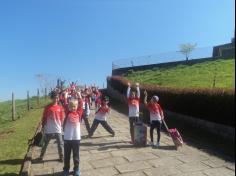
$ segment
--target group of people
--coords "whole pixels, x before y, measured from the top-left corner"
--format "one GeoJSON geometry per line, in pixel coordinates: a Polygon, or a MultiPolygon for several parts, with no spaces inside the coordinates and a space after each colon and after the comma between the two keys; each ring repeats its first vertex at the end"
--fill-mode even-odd
{"type": "MultiPolygon", "coordinates": [[[[81,137],[81,123],[83,120],[88,133],[88,137],[92,137],[99,124],[101,124],[114,138],[115,133],[111,126],[107,123],[107,117],[110,112],[109,97],[102,95],[98,88],[94,87],[84,88],[79,88],[74,82],[66,89],[57,88],[50,93],[52,103],[45,107],[42,120],[42,129],[45,135],[45,144],[42,149],[39,160],[43,160],[47,147],[51,139],[56,138],[58,146],[59,160],[65,164],[63,170],[64,176],[69,176],[70,164],[70,158],[71,152],[73,152],[74,170],[74,176],[80,176],[80,167],[79,169],[80,157],[79,152],[81,137]],[[95,117],[91,126],[90,126],[88,118],[90,116],[90,112],[93,102],[95,107],[95,117]]],[[[150,112],[150,119],[151,127],[150,129],[151,145],[159,147],[160,143],[160,132],[162,121],[164,117],[162,109],[158,102],[159,100],[158,96],[153,96],[149,102],[147,102],[147,92],[145,91],[144,103],[150,112]],[[154,145],[153,132],[155,128],[157,129],[158,137],[156,146],[154,145]]],[[[136,82],[136,89],[133,90],[130,83],[128,83],[127,96],[129,111],[129,118],[131,141],[132,145],[134,142],[134,123],[139,119],[140,91],[139,84],[136,82]]]]}
{"type": "MultiPolygon", "coordinates": [[[[150,136],[151,140],[150,145],[154,147],[159,147],[160,145],[161,131],[162,122],[164,118],[164,114],[162,108],[159,103],[159,97],[156,95],[152,96],[151,100],[149,102],[147,101],[148,95],[147,91],[144,91],[144,100],[143,102],[147,109],[149,110],[150,114],[150,136]],[[155,145],[153,135],[154,131],[154,129],[157,129],[157,142],[155,145]]],[[[129,120],[130,128],[131,142],[133,145],[134,141],[134,124],[139,120],[139,116],[140,96],[140,92],[139,83],[136,83],[136,90],[131,90],[131,84],[129,83],[128,82],[127,97],[129,109],[129,120]]]]}

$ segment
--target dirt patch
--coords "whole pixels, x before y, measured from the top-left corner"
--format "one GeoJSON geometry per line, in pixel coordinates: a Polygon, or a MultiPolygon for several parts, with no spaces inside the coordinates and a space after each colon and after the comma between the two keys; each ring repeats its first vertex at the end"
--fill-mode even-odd
{"type": "Polygon", "coordinates": [[[6,138],[11,134],[15,132],[14,130],[6,130],[8,131],[0,132],[0,139],[5,139],[6,138]]]}

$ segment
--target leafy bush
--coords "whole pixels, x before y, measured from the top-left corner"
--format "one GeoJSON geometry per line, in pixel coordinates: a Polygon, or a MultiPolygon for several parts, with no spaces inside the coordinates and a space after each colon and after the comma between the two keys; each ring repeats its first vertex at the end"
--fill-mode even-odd
{"type": "MultiPolygon", "coordinates": [[[[183,89],[164,87],[156,85],[141,85],[141,99],[143,99],[143,90],[148,90],[149,98],[154,95],[158,95],[160,98],[160,103],[164,109],[174,112],[179,113],[201,119],[213,122],[230,126],[235,126],[235,91],[231,89],[191,89],[183,89]]],[[[116,76],[111,77],[107,77],[108,84],[116,90],[123,94],[126,94],[128,80],[122,77],[116,76]]]]}

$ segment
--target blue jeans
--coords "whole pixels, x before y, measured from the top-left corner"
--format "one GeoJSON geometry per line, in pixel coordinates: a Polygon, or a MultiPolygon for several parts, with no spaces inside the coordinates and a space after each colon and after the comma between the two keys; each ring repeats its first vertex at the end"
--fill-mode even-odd
{"type": "Polygon", "coordinates": [[[95,119],[94,120],[92,126],[91,126],[89,135],[90,137],[93,136],[93,135],[99,124],[101,124],[105,130],[109,132],[109,133],[114,135],[115,133],[111,127],[107,122],[108,121],[102,121],[95,119]]]}
{"type": "Polygon", "coordinates": [[[46,152],[47,147],[51,139],[52,139],[56,138],[57,142],[59,157],[60,158],[64,157],[63,156],[63,147],[64,149],[63,145],[62,134],[60,133],[56,133],[52,134],[45,134],[46,139],[45,140],[45,144],[42,149],[40,157],[42,157],[43,158],[46,152]]]}
{"type": "Polygon", "coordinates": [[[129,117],[130,133],[132,142],[134,142],[134,123],[138,121],[138,117],[129,117]]]}
{"type": "Polygon", "coordinates": [[[157,121],[153,121],[151,122],[150,133],[151,142],[155,142],[153,140],[153,134],[155,127],[157,130],[157,142],[160,142],[161,134],[161,128],[162,124],[161,121],[155,120],[157,121]]]}
{"type": "Polygon", "coordinates": [[[75,171],[79,170],[80,157],[79,152],[80,154],[80,140],[65,140],[64,143],[64,171],[69,171],[70,169],[70,160],[71,152],[73,152],[74,171],[77,172],[75,171]]]}

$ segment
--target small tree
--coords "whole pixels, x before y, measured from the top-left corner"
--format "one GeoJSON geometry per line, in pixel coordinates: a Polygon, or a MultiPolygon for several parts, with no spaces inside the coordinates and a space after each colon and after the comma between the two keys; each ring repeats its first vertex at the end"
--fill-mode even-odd
{"type": "Polygon", "coordinates": [[[35,77],[38,81],[40,85],[41,91],[43,93],[45,93],[45,89],[50,90],[51,88],[55,88],[56,86],[55,81],[56,83],[56,77],[48,74],[36,74],[35,77]]]}
{"type": "Polygon", "coordinates": [[[187,62],[189,59],[189,57],[191,53],[195,48],[197,46],[196,42],[195,44],[186,43],[188,44],[181,44],[180,47],[180,51],[178,51],[185,55],[186,59],[187,62]]]}

